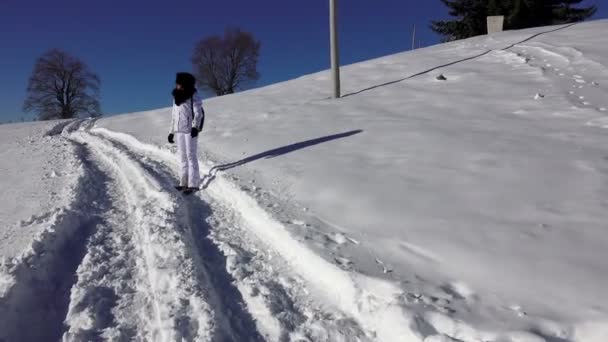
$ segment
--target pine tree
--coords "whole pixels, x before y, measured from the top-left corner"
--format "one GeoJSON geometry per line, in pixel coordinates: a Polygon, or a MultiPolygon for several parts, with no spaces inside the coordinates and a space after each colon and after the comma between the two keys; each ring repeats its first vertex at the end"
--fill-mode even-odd
{"type": "Polygon", "coordinates": [[[582,2],[582,0],[563,0],[561,1],[554,1],[552,8],[552,24],[559,24],[572,23],[582,21],[594,15],[597,10],[597,6],[595,5],[589,7],[581,8],[576,8],[572,6],[576,5],[582,2]]]}
{"type": "Polygon", "coordinates": [[[433,21],[430,28],[437,33],[443,36],[443,41],[449,41],[461,39],[486,33],[487,0],[441,0],[443,4],[449,8],[449,15],[458,18],[455,20],[433,21]]]}
{"type": "Polygon", "coordinates": [[[508,10],[509,7],[507,3],[511,1],[497,0],[489,0],[488,5],[487,14],[490,16],[494,16],[505,15],[505,11],[508,10]]]}
{"type": "Polygon", "coordinates": [[[597,10],[597,6],[581,7],[574,7],[582,2],[582,0],[440,0],[449,10],[449,15],[456,18],[454,20],[432,21],[431,29],[442,36],[442,41],[449,41],[466,38],[487,33],[486,18],[489,15],[505,15],[506,29],[519,29],[543,26],[579,22],[591,17],[597,10]]]}
{"type": "Polygon", "coordinates": [[[520,29],[525,27],[529,27],[530,23],[529,15],[530,11],[527,4],[524,0],[515,0],[512,10],[505,20],[507,29],[520,29]]]}

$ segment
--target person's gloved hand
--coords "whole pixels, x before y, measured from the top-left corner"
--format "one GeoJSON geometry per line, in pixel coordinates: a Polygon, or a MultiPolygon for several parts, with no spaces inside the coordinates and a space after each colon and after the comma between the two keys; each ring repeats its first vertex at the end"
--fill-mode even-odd
{"type": "Polygon", "coordinates": [[[172,144],[174,143],[174,134],[172,133],[171,132],[168,136],[168,142],[172,144]]]}
{"type": "Polygon", "coordinates": [[[191,136],[192,138],[197,137],[199,132],[197,128],[193,127],[191,130],[191,136]]]}

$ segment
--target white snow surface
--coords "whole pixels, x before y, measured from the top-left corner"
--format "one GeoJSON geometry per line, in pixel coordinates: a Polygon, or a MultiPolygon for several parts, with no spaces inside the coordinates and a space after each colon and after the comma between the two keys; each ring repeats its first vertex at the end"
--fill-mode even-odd
{"type": "Polygon", "coordinates": [[[199,142],[204,189],[187,198],[173,190],[177,168],[175,147],[165,142],[171,108],[92,120],[0,126],[3,195],[0,201],[0,340],[36,341],[40,340],[255,341],[383,341],[608,342],[608,156],[608,67],[607,20],[499,33],[399,54],[342,67],[344,98],[329,99],[330,77],[328,70],[275,85],[205,101],[206,125],[199,142]]]}

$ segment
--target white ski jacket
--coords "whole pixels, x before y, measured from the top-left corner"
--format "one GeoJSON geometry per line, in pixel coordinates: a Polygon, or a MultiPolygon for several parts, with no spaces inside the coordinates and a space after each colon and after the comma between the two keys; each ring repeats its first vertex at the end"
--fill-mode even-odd
{"type": "Polygon", "coordinates": [[[204,111],[202,105],[202,101],[195,92],[193,97],[180,105],[173,103],[172,112],[172,118],[170,130],[170,133],[190,133],[193,127],[199,129],[204,118],[204,111]]]}

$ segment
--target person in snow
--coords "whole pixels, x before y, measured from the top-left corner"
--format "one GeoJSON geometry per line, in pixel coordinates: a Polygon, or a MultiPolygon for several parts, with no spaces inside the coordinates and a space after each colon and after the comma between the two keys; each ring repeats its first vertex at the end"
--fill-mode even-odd
{"type": "Polygon", "coordinates": [[[198,135],[202,128],[204,121],[204,112],[201,99],[197,96],[197,90],[195,86],[196,81],[194,76],[189,73],[181,72],[176,74],[176,86],[172,93],[174,99],[174,103],[172,109],[172,117],[170,131],[168,138],[169,143],[177,142],[177,150],[180,157],[180,177],[179,184],[175,189],[189,193],[199,190],[200,183],[200,179],[197,154],[197,149],[198,135]]]}

